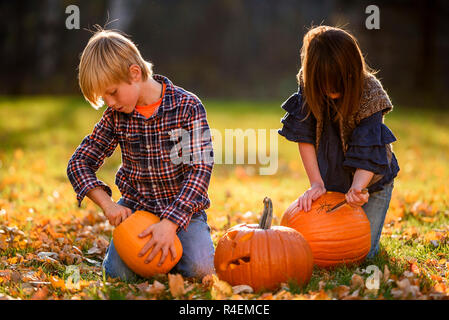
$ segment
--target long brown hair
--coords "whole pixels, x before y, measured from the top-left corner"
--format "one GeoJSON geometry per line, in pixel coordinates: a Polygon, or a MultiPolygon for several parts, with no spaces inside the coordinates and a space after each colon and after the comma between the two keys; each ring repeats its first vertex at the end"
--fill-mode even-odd
{"type": "Polygon", "coordinates": [[[337,114],[337,118],[341,118],[343,121],[356,112],[359,108],[365,77],[376,72],[368,67],[362,54],[357,41],[354,36],[341,28],[326,26],[319,26],[311,28],[304,36],[301,51],[301,68],[297,75],[298,82],[303,88],[304,101],[308,106],[309,110],[317,119],[321,119],[323,111],[327,103],[335,107],[337,114]],[[332,99],[327,96],[331,93],[340,93],[340,98],[332,99]]]}

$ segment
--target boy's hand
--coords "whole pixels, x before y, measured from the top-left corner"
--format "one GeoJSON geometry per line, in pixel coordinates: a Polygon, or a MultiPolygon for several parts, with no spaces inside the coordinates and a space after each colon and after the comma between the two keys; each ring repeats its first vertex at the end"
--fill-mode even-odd
{"type": "Polygon", "coordinates": [[[171,254],[172,260],[175,260],[176,254],[176,250],[174,244],[174,240],[176,235],[176,231],[178,227],[176,224],[169,220],[164,218],[159,222],[150,226],[138,235],[142,238],[152,234],[151,238],[144,246],[137,256],[141,257],[143,256],[152,248],[153,248],[151,252],[145,260],[145,263],[149,263],[159,252],[160,249],[162,253],[158,266],[158,267],[162,266],[170,250],[171,254]]]}
{"type": "Polygon", "coordinates": [[[105,206],[103,209],[105,215],[108,219],[110,224],[116,227],[122,222],[129,216],[132,214],[132,210],[124,206],[118,204],[112,201],[111,202],[111,203],[105,206]]]}
{"type": "Polygon", "coordinates": [[[349,189],[349,190],[345,195],[346,200],[349,205],[354,208],[361,206],[368,202],[369,198],[369,194],[368,192],[364,193],[361,192],[363,188],[355,186],[349,189]]]}
{"type": "Polygon", "coordinates": [[[303,210],[306,212],[310,210],[311,208],[312,202],[318,198],[322,195],[326,193],[326,188],[325,190],[324,184],[318,183],[313,183],[310,188],[299,197],[298,200],[297,207],[298,205],[299,210],[303,210]]]}

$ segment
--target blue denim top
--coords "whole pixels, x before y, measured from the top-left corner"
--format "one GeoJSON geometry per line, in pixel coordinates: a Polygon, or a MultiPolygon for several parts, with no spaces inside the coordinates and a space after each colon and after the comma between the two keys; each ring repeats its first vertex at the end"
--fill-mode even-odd
{"type": "MultiPolygon", "coordinates": [[[[321,176],[328,191],[347,193],[351,186],[354,172],[359,168],[383,175],[382,179],[367,188],[370,193],[382,190],[384,186],[395,178],[400,169],[394,153],[389,164],[387,156],[386,145],[397,140],[391,131],[382,121],[382,110],[362,120],[352,133],[348,142],[348,149],[345,156],[343,151],[338,122],[334,121],[336,112],[332,107],[328,106],[323,115],[323,130],[317,152],[317,158],[321,176]]],[[[287,112],[280,122],[284,125],[277,132],[290,141],[316,144],[316,120],[312,113],[307,117],[307,109],[302,107],[302,98],[300,90],[288,98],[281,106],[287,112]]]]}

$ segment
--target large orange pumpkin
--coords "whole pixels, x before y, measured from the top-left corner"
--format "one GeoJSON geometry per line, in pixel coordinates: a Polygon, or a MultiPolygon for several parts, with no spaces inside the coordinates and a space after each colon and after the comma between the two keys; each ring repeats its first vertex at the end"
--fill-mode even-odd
{"type": "Polygon", "coordinates": [[[264,289],[272,290],[278,287],[280,283],[294,280],[299,285],[305,285],[311,278],[313,266],[313,259],[311,250],[307,242],[301,234],[291,228],[280,226],[271,227],[272,211],[271,199],[264,198],[265,207],[260,224],[239,224],[229,229],[219,241],[216,248],[214,262],[216,271],[219,278],[233,285],[239,285],[244,284],[249,285],[256,291],[264,289]]]}
{"type": "Polygon", "coordinates": [[[315,264],[321,267],[326,267],[335,266],[341,264],[348,264],[360,262],[364,259],[370,250],[371,240],[370,224],[362,207],[353,208],[347,204],[332,212],[328,213],[326,211],[345,199],[345,194],[337,192],[328,192],[312,202],[311,210],[307,212],[298,209],[296,200],[288,207],[283,216],[281,221],[281,225],[293,228],[301,233],[309,243],[312,251],[315,264]]]}
{"type": "Polygon", "coordinates": [[[148,264],[144,263],[147,256],[151,253],[152,249],[149,250],[146,255],[138,258],[138,254],[146,243],[151,239],[151,234],[143,238],[137,237],[140,233],[151,225],[160,222],[159,217],[149,212],[143,211],[136,211],[118,226],[113,230],[113,239],[114,245],[120,257],[131,270],[143,277],[151,277],[157,274],[167,273],[177,264],[181,257],[183,252],[181,243],[177,235],[174,242],[176,250],[176,256],[174,261],[172,261],[171,253],[168,254],[162,266],[158,267],[157,265],[162,254],[161,250],[148,264]]]}

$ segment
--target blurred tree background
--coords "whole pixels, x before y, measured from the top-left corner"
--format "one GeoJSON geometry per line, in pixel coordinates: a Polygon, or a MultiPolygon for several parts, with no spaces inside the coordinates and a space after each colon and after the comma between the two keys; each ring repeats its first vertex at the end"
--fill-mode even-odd
{"type": "Polygon", "coordinates": [[[203,97],[227,99],[283,99],[296,89],[295,76],[299,67],[299,51],[302,45],[302,37],[311,25],[325,24],[344,27],[356,36],[370,66],[380,71],[378,74],[394,103],[414,107],[446,107],[449,96],[449,34],[448,30],[449,2],[444,0],[424,1],[385,0],[365,1],[328,0],[324,1],[264,0],[174,0],[154,1],[132,0],[65,1],[57,0],[23,1],[1,1],[1,52],[0,95],[36,94],[80,94],[77,82],[77,69],[79,57],[91,34],[87,29],[92,30],[95,24],[121,30],[130,35],[140,49],[144,58],[155,63],[155,72],[168,76],[177,84],[203,97]],[[79,6],[81,29],[69,31],[65,25],[67,6],[73,4],[79,6]],[[380,30],[368,30],[364,24],[368,15],[365,10],[372,3],[380,8],[380,30]]]}

